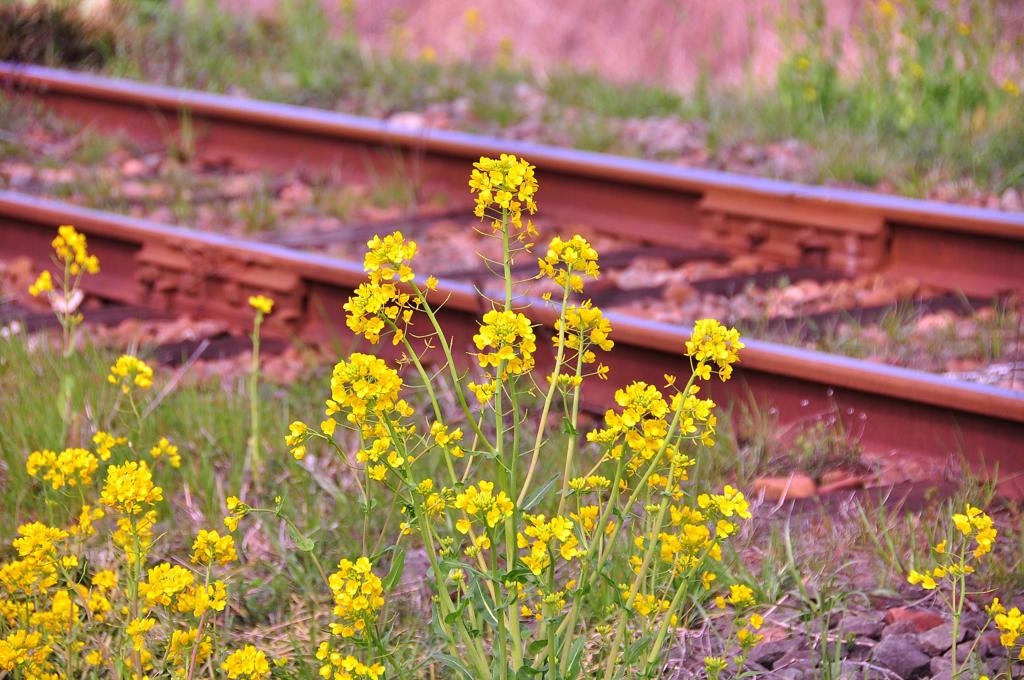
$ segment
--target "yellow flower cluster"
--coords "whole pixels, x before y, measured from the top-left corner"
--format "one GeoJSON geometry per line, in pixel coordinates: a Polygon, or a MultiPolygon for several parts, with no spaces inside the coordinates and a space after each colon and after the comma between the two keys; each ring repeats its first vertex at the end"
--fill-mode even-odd
{"type": "Polygon", "coordinates": [[[685,344],[686,354],[697,361],[696,371],[698,376],[707,381],[713,372],[717,373],[723,382],[728,380],[732,373],[732,365],[739,360],[739,353],[745,346],[740,339],[740,333],[734,328],[728,328],[713,319],[703,319],[696,322],[690,338],[685,344]],[[712,364],[717,367],[717,371],[713,371],[712,364]]]}
{"type": "Polygon", "coordinates": [[[120,465],[113,465],[108,468],[105,483],[100,496],[101,503],[125,515],[137,515],[163,499],[163,490],[153,484],[151,471],[145,461],[130,461],[120,465]]]}
{"type": "MultiPolygon", "coordinates": [[[[998,598],[994,598],[992,602],[986,609],[1000,634],[1000,643],[1006,650],[1013,650],[1024,637],[1024,615],[1018,607],[1014,607],[1008,610],[1001,604],[998,598]]],[[[1024,646],[1021,646],[1016,657],[1020,660],[1024,660],[1024,646]]]]}
{"type": "MultiPolygon", "coordinates": [[[[379,343],[381,333],[390,325],[397,325],[400,320],[404,324],[409,324],[413,313],[410,294],[400,292],[394,283],[383,283],[372,281],[359,285],[343,307],[347,313],[346,324],[356,335],[361,335],[373,344],[379,343]]],[[[392,340],[394,345],[399,344],[405,336],[404,328],[396,328],[392,340]]]]}
{"type": "Polygon", "coordinates": [[[178,469],[181,465],[181,457],[176,446],[171,443],[166,437],[162,437],[157,444],[150,449],[150,456],[155,460],[166,457],[172,468],[178,469]]]}
{"type": "Polygon", "coordinates": [[[322,642],[317,650],[316,657],[322,664],[319,670],[320,676],[326,680],[357,680],[362,677],[371,680],[380,680],[386,671],[381,663],[365,664],[352,655],[345,655],[332,649],[328,642],[322,642]]]}
{"type": "MultiPolygon", "coordinates": [[[[599,308],[594,307],[588,299],[579,305],[568,305],[564,311],[564,323],[561,317],[555,323],[555,331],[565,331],[563,343],[565,348],[576,354],[583,365],[590,364],[597,360],[592,348],[596,347],[604,351],[611,351],[615,343],[610,338],[612,327],[599,308]]],[[[607,367],[600,365],[595,372],[602,380],[607,378],[607,367]]],[[[575,355],[571,353],[566,358],[567,363],[571,364],[575,355]]],[[[552,337],[557,349],[559,340],[557,334],[552,337]]]]}
{"type": "Polygon", "coordinates": [[[123,393],[128,394],[131,390],[133,385],[141,389],[151,388],[153,375],[152,368],[143,361],[134,356],[125,354],[119,357],[111,367],[108,377],[108,382],[121,387],[123,393]]]}
{"type": "Polygon", "coordinates": [[[456,458],[462,458],[464,453],[461,447],[458,443],[462,440],[464,435],[461,428],[457,428],[451,429],[442,422],[435,422],[431,425],[430,434],[437,445],[448,452],[452,456],[456,458]]]}
{"type": "Polygon", "coordinates": [[[224,565],[238,560],[233,537],[229,535],[221,536],[215,530],[200,530],[193,544],[190,558],[193,563],[199,565],[210,565],[216,563],[224,565]]]}
{"type": "Polygon", "coordinates": [[[511,311],[491,310],[485,314],[478,332],[473,338],[474,344],[478,350],[477,359],[481,367],[486,368],[492,366],[503,371],[499,377],[503,380],[509,376],[525,374],[532,370],[534,363],[533,355],[536,350],[536,339],[531,322],[525,315],[511,311]]]}
{"type": "Polygon", "coordinates": [[[503,154],[497,159],[482,157],[474,165],[469,184],[472,193],[476,195],[475,215],[480,218],[491,216],[493,228],[497,231],[503,228],[501,217],[506,216],[514,234],[522,240],[537,233],[531,222],[523,226],[522,215],[524,207],[530,215],[536,213],[537,207],[534,197],[538,188],[534,166],[514,155],[503,154]]]}
{"type": "Polygon", "coordinates": [[[390,235],[383,237],[376,235],[367,243],[367,251],[364,257],[364,270],[369,274],[371,282],[379,284],[383,282],[397,280],[401,282],[409,282],[415,277],[410,264],[417,251],[417,246],[414,241],[406,241],[402,232],[396,231],[390,235]]]}
{"type": "Polygon", "coordinates": [[[360,432],[362,447],[356,453],[357,462],[374,463],[367,470],[372,480],[383,481],[389,466],[394,469],[402,467],[411,460],[398,454],[391,438],[413,432],[415,426],[404,426],[401,421],[412,415],[412,408],[399,396],[403,383],[397,372],[380,359],[371,355],[353,353],[348,359],[335,365],[331,381],[331,399],[327,400],[325,413],[327,419],[322,426],[328,437],[335,430],[333,415],[343,410],[347,411],[346,419],[360,432]],[[380,460],[386,460],[388,465],[381,464],[380,460]]]}
{"type": "Polygon", "coordinates": [[[997,532],[991,517],[978,508],[968,503],[963,513],[952,514],[952,521],[960,536],[953,547],[949,545],[949,541],[945,540],[933,546],[936,562],[934,567],[921,571],[913,569],[908,572],[907,580],[910,584],[919,586],[926,590],[938,589],[940,581],[949,579],[956,580],[975,571],[974,567],[968,563],[971,559],[981,558],[990,552],[997,537],[997,532]]]}
{"type": "Polygon", "coordinates": [[[270,676],[270,666],[265,653],[252,645],[247,645],[230,654],[221,665],[221,669],[226,673],[228,678],[232,680],[240,679],[247,680],[262,680],[270,676]]]}
{"type": "Polygon", "coordinates": [[[952,516],[952,520],[955,526],[965,538],[973,539],[975,546],[972,554],[976,559],[990,552],[997,535],[992,518],[980,509],[968,503],[964,513],[957,513],[952,516]]]}
{"type": "Polygon", "coordinates": [[[751,607],[755,604],[755,600],[753,592],[751,588],[742,584],[734,584],[730,585],[728,597],[721,596],[715,597],[715,604],[720,608],[724,608],[727,604],[739,608],[751,607]]]}
{"type": "Polygon", "coordinates": [[[587,436],[589,441],[612,445],[609,451],[610,457],[618,459],[626,449],[634,456],[629,468],[634,471],[643,461],[648,461],[661,450],[668,428],[669,405],[656,387],[641,381],[630,383],[626,388],[615,391],[614,399],[621,411],[607,410],[604,417],[605,428],[591,431],[587,436]]]}
{"type": "Polygon", "coordinates": [[[263,295],[257,295],[248,297],[248,303],[251,308],[264,315],[270,314],[274,305],[274,300],[263,295]]]}
{"type": "Polygon", "coordinates": [[[26,466],[28,474],[33,477],[39,477],[41,472],[43,480],[49,482],[54,490],[58,490],[66,486],[72,487],[90,484],[99,464],[97,457],[90,451],[80,448],[69,448],[57,453],[47,450],[33,452],[27,457],[26,466]]]}
{"type": "Polygon", "coordinates": [[[235,531],[241,519],[248,515],[252,508],[235,496],[229,496],[226,501],[226,505],[229,513],[227,517],[222,521],[229,531],[235,531]]]}
{"type": "Polygon", "coordinates": [[[63,225],[58,228],[58,235],[52,240],[51,245],[60,261],[65,264],[71,274],[76,275],[83,271],[93,274],[99,273],[99,262],[96,256],[88,253],[86,237],[70,225],[63,225]]]}
{"type": "Polygon", "coordinates": [[[147,580],[142,582],[138,586],[139,594],[149,608],[160,606],[167,607],[171,606],[177,596],[193,585],[195,579],[193,573],[183,566],[163,563],[155,566],[148,571],[147,580]]]}
{"type": "Polygon", "coordinates": [[[372,625],[376,622],[377,614],[384,604],[382,581],[373,572],[370,560],[364,556],[353,562],[345,558],[339,562],[337,570],[329,576],[329,584],[334,600],[333,614],[339,620],[331,623],[332,634],[345,638],[360,636],[368,625],[372,625]]]}
{"type": "Polygon", "coordinates": [[[534,574],[539,576],[552,565],[552,556],[557,553],[564,561],[569,561],[581,554],[578,541],[573,531],[573,520],[558,515],[547,520],[544,515],[523,515],[527,524],[524,530],[517,535],[517,548],[528,549],[529,553],[522,557],[522,561],[534,574]]]}
{"type": "Polygon", "coordinates": [[[101,461],[107,462],[111,458],[112,449],[116,446],[127,444],[127,438],[123,437],[117,437],[105,431],[97,431],[93,437],[92,440],[96,448],[96,452],[101,461]]]}
{"type": "Polygon", "coordinates": [[[53,282],[51,274],[48,270],[43,270],[38,276],[35,282],[28,289],[31,296],[36,297],[42,294],[53,290],[53,282]]]}
{"type": "Polygon", "coordinates": [[[411,415],[409,407],[399,396],[403,381],[396,371],[388,366],[384,360],[368,354],[352,353],[347,360],[339,362],[334,366],[331,379],[331,397],[327,402],[325,414],[329,417],[342,410],[346,410],[349,422],[358,425],[365,424],[372,415],[378,417],[395,413],[411,415]]]}
{"type": "Polygon", "coordinates": [[[4,638],[0,638],[0,671],[4,671],[16,677],[35,678],[42,680],[56,680],[58,676],[55,671],[55,667],[50,658],[53,652],[52,647],[44,642],[42,634],[38,632],[28,632],[22,629],[18,629],[9,634],[4,638]]]}
{"type": "Polygon", "coordinates": [[[545,257],[538,259],[540,274],[549,278],[563,288],[567,287],[576,292],[583,292],[583,276],[596,280],[599,276],[598,253],[585,238],[577,234],[566,241],[557,236],[550,241],[545,257]]]}
{"type": "Polygon", "coordinates": [[[301,460],[305,457],[306,451],[305,441],[315,434],[303,421],[293,421],[289,426],[289,434],[285,436],[285,443],[293,457],[297,460],[301,460]]]}
{"type": "Polygon", "coordinates": [[[463,534],[468,533],[473,522],[478,519],[486,522],[488,528],[493,529],[499,522],[512,515],[514,508],[514,504],[503,490],[494,495],[494,482],[482,481],[475,486],[471,485],[456,495],[455,508],[463,511],[467,517],[463,517],[456,522],[456,529],[463,534]]]}

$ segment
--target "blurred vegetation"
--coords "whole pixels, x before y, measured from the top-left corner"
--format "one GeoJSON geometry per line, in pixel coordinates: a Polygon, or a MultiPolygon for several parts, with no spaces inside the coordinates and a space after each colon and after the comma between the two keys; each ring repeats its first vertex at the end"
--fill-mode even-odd
{"type": "Polygon", "coordinates": [[[1024,119],[1020,89],[1023,76],[1020,44],[1001,34],[998,1],[869,0],[859,30],[844,39],[827,21],[826,0],[791,0],[778,29],[786,48],[774,86],[723,87],[704,74],[690,94],[650,85],[612,83],[597,74],[560,68],[542,77],[515,56],[514,45],[504,40],[493,59],[481,56],[486,37],[480,14],[468,10],[461,27],[471,56],[464,61],[441,62],[432,48],[415,50],[400,17],[396,17],[389,50],[368,51],[355,29],[356,1],[340,2],[340,16],[327,17],[318,0],[285,0],[276,19],[243,17],[223,11],[215,0],[114,0],[101,21],[81,17],[81,5],[59,0],[0,1],[4,17],[0,45],[2,58],[96,68],[113,75],[377,116],[424,109],[435,103],[457,103],[460,126],[490,134],[532,118],[543,141],[620,154],[642,153],[620,133],[625,118],[663,117],[702,121],[711,164],[718,164],[736,145],[797,139],[814,149],[809,176],[795,179],[876,185],[885,181],[902,194],[927,195],[940,184],[969,195],[974,188],[996,193],[1024,185],[1024,119]],[[846,49],[855,49],[861,66],[853,73],[840,72],[846,49]],[[523,87],[543,98],[539,109],[527,105],[523,87]]]}

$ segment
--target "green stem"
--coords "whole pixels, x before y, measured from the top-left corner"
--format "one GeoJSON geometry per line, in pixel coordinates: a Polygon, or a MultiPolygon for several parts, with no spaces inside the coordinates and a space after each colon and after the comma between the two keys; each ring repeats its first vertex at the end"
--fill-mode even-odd
{"type": "Polygon", "coordinates": [[[560,325],[555,363],[552,373],[552,379],[543,405],[530,461],[525,479],[520,493],[517,500],[517,505],[522,503],[528,491],[536,468],[553,398],[557,388],[557,377],[560,372],[564,357],[565,322],[564,317],[569,295],[569,284],[567,278],[564,290],[560,314],[562,321],[560,325]]]}
{"type": "Polygon", "coordinates": [[[260,424],[259,391],[260,355],[260,329],[263,316],[263,312],[257,311],[254,321],[254,325],[252,337],[252,344],[253,348],[249,390],[250,402],[250,418],[251,422],[250,443],[251,460],[254,480],[258,488],[261,486],[262,472],[263,467],[260,448],[260,424]]]}

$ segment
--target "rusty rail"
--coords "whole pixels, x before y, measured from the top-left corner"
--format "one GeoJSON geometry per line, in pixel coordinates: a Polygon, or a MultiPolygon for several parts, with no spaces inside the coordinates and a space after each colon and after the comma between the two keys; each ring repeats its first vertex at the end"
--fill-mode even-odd
{"type": "MultiPolygon", "coordinates": [[[[324,256],[173,227],[0,190],[0,257],[30,256],[40,267],[49,263],[49,244],[55,224],[72,223],[85,232],[103,264],[102,275],[86,279],[87,292],[113,301],[166,311],[225,319],[243,329],[250,321],[244,302],[249,293],[269,293],[279,300],[266,330],[277,337],[293,335],[310,340],[338,340],[356,346],[344,325],[341,306],[364,275],[358,266],[324,256]]],[[[745,404],[773,410],[781,425],[838,420],[869,449],[911,455],[962,458],[979,472],[998,464],[1002,492],[1024,496],[1024,398],[1019,393],[986,386],[953,382],[933,375],[751,340],[733,382],[711,385],[712,395],[737,413],[745,404]]],[[[609,404],[614,390],[628,380],[639,379],[659,384],[665,372],[689,370],[680,352],[687,335],[683,328],[610,313],[617,347],[609,356],[612,380],[591,384],[592,407],[609,404]]],[[[445,280],[434,294],[436,302],[444,301],[442,321],[457,345],[469,350],[482,302],[471,286],[445,280]]],[[[538,306],[533,312],[536,320],[549,328],[554,321],[551,311],[538,306]]],[[[386,343],[377,348],[385,353],[395,351],[386,343]]],[[[541,356],[538,363],[550,362],[550,356],[541,356]]]]}
{"type": "Polygon", "coordinates": [[[187,121],[194,135],[196,153],[207,160],[229,158],[239,164],[264,168],[340,167],[349,177],[361,179],[399,170],[427,189],[458,189],[454,196],[464,196],[467,162],[483,154],[518,153],[536,164],[544,185],[542,200],[545,216],[564,223],[578,223],[667,245],[720,248],[736,253],[754,252],[783,266],[815,266],[845,272],[889,271],[970,295],[987,296],[1024,288],[1024,215],[848,190],[817,187],[532,144],[429,129],[411,130],[375,120],[320,110],[144,84],[34,66],[0,63],[0,86],[41,101],[64,116],[108,130],[122,129],[141,141],[165,145],[187,121]]]}

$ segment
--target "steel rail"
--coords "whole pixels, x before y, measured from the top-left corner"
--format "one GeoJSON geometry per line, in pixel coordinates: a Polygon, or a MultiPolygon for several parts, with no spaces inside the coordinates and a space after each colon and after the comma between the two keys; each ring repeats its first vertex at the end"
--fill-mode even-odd
{"type": "MultiPolygon", "coordinates": [[[[49,245],[55,225],[71,223],[86,233],[103,266],[100,276],[85,278],[87,292],[119,302],[224,319],[243,329],[250,321],[244,300],[250,293],[269,292],[282,300],[266,329],[273,335],[358,345],[344,326],[342,304],[365,276],[357,265],[320,255],[116,215],[0,190],[0,258],[28,256],[41,268],[49,263],[49,245]]],[[[1024,395],[1009,390],[948,380],[933,375],[750,339],[733,381],[708,384],[712,395],[738,416],[741,408],[755,407],[772,412],[782,427],[790,424],[839,423],[869,450],[958,462],[962,457],[977,472],[998,468],[1001,492],[1024,496],[1024,395]]],[[[612,380],[592,382],[588,390],[593,408],[610,406],[615,388],[635,379],[661,384],[663,374],[689,370],[682,351],[687,329],[609,312],[616,348],[607,355],[612,380]]],[[[466,357],[484,304],[472,286],[442,280],[432,299],[441,306],[441,322],[466,357]]],[[[539,305],[531,310],[535,319],[550,331],[555,315],[539,305]]],[[[541,343],[539,365],[551,364],[547,343],[541,343]]],[[[395,356],[389,342],[374,349],[395,356]]]]}
{"type": "Polygon", "coordinates": [[[404,128],[387,122],[335,112],[116,79],[43,67],[0,62],[0,86],[40,100],[63,115],[107,129],[120,129],[153,144],[167,144],[186,120],[196,140],[195,151],[201,157],[266,168],[340,167],[352,177],[372,177],[398,169],[425,187],[456,192],[454,198],[464,196],[468,162],[482,155],[518,153],[537,165],[543,184],[542,202],[545,216],[564,223],[577,223],[671,245],[726,245],[739,252],[755,251],[786,264],[811,262],[850,273],[886,270],[917,277],[925,283],[958,289],[974,296],[1024,289],[1024,214],[773,180],[442,130],[404,128]]]}

